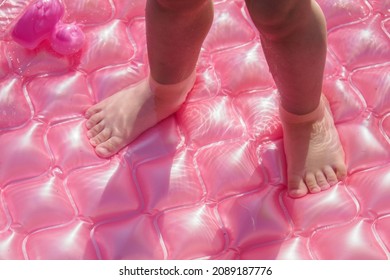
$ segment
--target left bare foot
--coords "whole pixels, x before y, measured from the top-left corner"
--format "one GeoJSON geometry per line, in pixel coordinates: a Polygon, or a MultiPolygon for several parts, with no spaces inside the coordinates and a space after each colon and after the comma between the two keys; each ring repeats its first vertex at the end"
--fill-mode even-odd
{"type": "Polygon", "coordinates": [[[301,197],[309,193],[317,193],[328,188],[346,177],[346,166],[344,162],[344,153],[326,98],[322,97],[319,107],[314,111],[306,115],[296,115],[288,112],[281,108],[280,111],[284,135],[284,144],[287,162],[288,190],[289,195],[294,198],[301,197]]]}
{"type": "Polygon", "coordinates": [[[124,147],[130,143],[146,130],[150,128],[177,111],[185,100],[187,94],[193,86],[195,78],[195,72],[184,81],[174,85],[160,85],[156,83],[151,83],[148,78],[135,85],[122,90],[93,106],[87,111],[85,115],[87,119],[86,126],[88,130],[87,136],[90,140],[91,145],[95,147],[95,151],[100,157],[107,158],[115,154],[124,147]]]}

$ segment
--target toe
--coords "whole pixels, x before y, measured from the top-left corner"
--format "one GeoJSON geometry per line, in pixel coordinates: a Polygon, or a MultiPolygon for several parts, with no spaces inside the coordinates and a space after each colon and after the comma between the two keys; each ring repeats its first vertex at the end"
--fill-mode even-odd
{"type": "Polygon", "coordinates": [[[297,198],[305,196],[307,194],[308,190],[302,179],[295,179],[297,180],[293,180],[288,183],[288,192],[289,196],[293,198],[297,198]]]}
{"type": "Polygon", "coordinates": [[[320,190],[325,190],[330,188],[330,186],[323,172],[320,171],[315,174],[317,175],[315,175],[318,186],[322,189],[320,190]]]}
{"type": "Polygon", "coordinates": [[[85,117],[89,119],[92,116],[96,114],[101,111],[101,110],[100,106],[96,106],[96,105],[91,107],[86,111],[85,116],[85,117]]]}
{"type": "Polygon", "coordinates": [[[105,128],[98,134],[94,137],[90,139],[90,141],[91,145],[96,146],[97,146],[107,141],[111,136],[111,130],[110,130],[107,128],[105,128]]]}
{"type": "Polygon", "coordinates": [[[88,130],[87,135],[87,136],[89,139],[94,137],[98,135],[98,134],[102,132],[105,127],[103,123],[104,122],[101,122],[95,125],[95,126],[88,130]]]}
{"type": "Polygon", "coordinates": [[[337,179],[341,181],[345,179],[347,175],[347,169],[345,165],[345,164],[341,163],[343,164],[340,164],[335,166],[336,173],[337,179]]]}
{"type": "Polygon", "coordinates": [[[324,167],[324,171],[326,178],[328,182],[331,186],[337,184],[338,180],[335,172],[333,168],[329,166],[325,166],[327,167],[324,167]]]}
{"type": "Polygon", "coordinates": [[[102,115],[99,111],[99,113],[97,113],[93,115],[87,120],[86,125],[87,129],[90,129],[100,122],[103,118],[103,113],[102,115]]]}
{"type": "Polygon", "coordinates": [[[107,158],[117,153],[122,147],[118,138],[112,137],[105,142],[97,146],[95,150],[96,152],[100,157],[107,158]]]}
{"type": "Polygon", "coordinates": [[[101,157],[103,158],[107,158],[111,156],[111,152],[105,147],[104,146],[100,146],[96,148],[96,154],[101,157]]]}
{"type": "Polygon", "coordinates": [[[321,188],[318,186],[316,178],[314,174],[312,173],[308,173],[305,178],[305,182],[308,189],[310,193],[317,193],[321,191],[321,188]]]}

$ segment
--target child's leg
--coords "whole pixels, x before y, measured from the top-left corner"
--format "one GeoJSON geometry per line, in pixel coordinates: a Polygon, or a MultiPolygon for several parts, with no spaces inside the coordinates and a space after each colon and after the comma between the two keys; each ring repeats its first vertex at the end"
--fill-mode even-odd
{"type": "Polygon", "coordinates": [[[189,1],[175,0],[148,0],[146,8],[146,25],[148,49],[151,77],[132,87],[124,89],[92,107],[86,112],[88,136],[98,155],[102,157],[110,157],[132,141],[143,132],[176,111],[184,101],[188,91],[192,88],[195,78],[194,71],[202,43],[212,23],[213,15],[213,8],[211,0],[193,0],[189,1]]]}
{"type": "Polygon", "coordinates": [[[264,52],[281,96],[281,116],[284,133],[284,143],[288,169],[288,182],[289,194],[294,197],[304,196],[308,191],[314,193],[327,188],[345,176],[346,172],[343,150],[329,110],[325,108],[327,103],[325,99],[321,102],[322,81],[326,54],[326,35],[325,20],[321,10],[315,1],[308,0],[247,0],[247,6],[253,20],[260,33],[264,52]]]}

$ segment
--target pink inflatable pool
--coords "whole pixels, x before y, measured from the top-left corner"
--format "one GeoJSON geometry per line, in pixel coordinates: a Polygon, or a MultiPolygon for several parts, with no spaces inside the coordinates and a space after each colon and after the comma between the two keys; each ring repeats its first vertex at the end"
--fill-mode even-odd
{"type": "Polygon", "coordinates": [[[108,160],[99,158],[90,145],[86,136],[84,113],[88,107],[124,87],[137,82],[148,74],[144,29],[144,0],[62,0],[65,7],[61,22],[77,25],[86,37],[81,49],[59,49],[46,38],[34,48],[25,48],[13,39],[11,31],[31,0],[0,0],[0,259],[390,259],[390,0],[319,0],[327,18],[329,44],[325,77],[324,91],[329,100],[346,154],[348,177],[327,191],[293,200],[286,195],[282,132],[278,115],[276,89],[262,53],[258,35],[250,20],[242,0],[215,0],[215,21],[204,44],[199,63],[196,83],[185,105],[179,112],[148,131],[119,154],[108,160]]]}

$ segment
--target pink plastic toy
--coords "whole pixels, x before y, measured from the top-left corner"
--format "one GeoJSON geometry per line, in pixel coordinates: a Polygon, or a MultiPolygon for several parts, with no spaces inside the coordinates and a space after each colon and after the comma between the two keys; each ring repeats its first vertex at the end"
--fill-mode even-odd
{"type": "Polygon", "coordinates": [[[215,0],[215,18],[202,50],[197,69],[195,85],[186,102],[179,112],[148,131],[117,155],[108,160],[97,157],[86,136],[84,113],[92,104],[146,77],[148,68],[145,40],[144,0],[75,0],[51,1],[6,0],[0,7],[0,15],[6,15],[14,20],[0,20],[0,30],[9,30],[16,20],[15,40],[30,49],[36,47],[41,40],[50,40],[56,50],[65,54],[75,51],[81,44],[81,33],[71,25],[63,25],[62,21],[85,24],[85,44],[77,56],[56,54],[49,47],[39,47],[30,52],[17,44],[6,34],[0,33],[0,259],[383,259],[390,258],[390,2],[381,0],[319,0],[328,22],[328,51],[324,80],[324,93],[328,98],[345,149],[348,172],[347,179],[318,194],[292,200],[286,193],[285,164],[277,92],[262,52],[258,33],[249,19],[243,0],[215,0]],[[45,8],[50,17],[31,17],[45,8]]]}
{"type": "Polygon", "coordinates": [[[76,24],[65,24],[60,21],[64,13],[64,8],[62,3],[58,0],[37,0],[31,4],[17,22],[12,32],[13,39],[24,47],[30,49],[35,49],[44,39],[49,39],[54,50],[61,54],[66,55],[72,54],[79,51],[83,46],[85,38],[84,34],[76,24]]]}
{"type": "Polygon", "coordinates": [[[65,55],[69,55],[77,52],[81,49],[83,45],[85,40],[85,36],[81,29],[75,24],[70,24],[58,23],[55,27],[55,29],[52,34],[51,41],[51,45],[55,51],[61,54],[65,55]]]}
{"type": "Polygon", "coordinates": [[[64,9],[61,3],[57,0],[38,0],[29,6],[14,27],[12,34],[14,40],[23,46],[29,49],[33,49],[37,47],[39,43],[45,39],[49,38],[56,25],[64,13],[64,9]]]}

